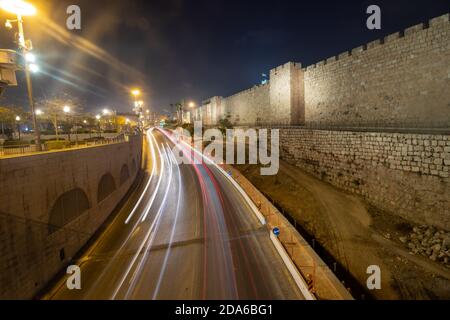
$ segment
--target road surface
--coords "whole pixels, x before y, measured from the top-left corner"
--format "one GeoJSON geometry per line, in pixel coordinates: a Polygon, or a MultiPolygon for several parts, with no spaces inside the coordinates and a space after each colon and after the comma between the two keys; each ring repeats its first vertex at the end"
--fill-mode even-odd
{"type": "MultiPolygon", "coordinates": [[[[269,238],[267,229],[260,223],[243,197],[228,179],[212,164],[177,164],[172,149],[174,144],[169,132],[153,129],[147,132],[143,155],[144,179],[128,199],[106,230],[97,238],[76,263],[81,269],[81,290],[67,290],[65,276],[43,297],[47,299],[304,299],[269,238]]],[[[185,145],[184,152],[189,155],[189,147],[185,145]]]]}

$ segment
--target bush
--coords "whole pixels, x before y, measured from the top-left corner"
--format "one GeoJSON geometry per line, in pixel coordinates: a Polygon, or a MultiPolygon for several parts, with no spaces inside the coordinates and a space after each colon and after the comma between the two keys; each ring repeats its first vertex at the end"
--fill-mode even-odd
{"type": "Polygon", "coordinates": [[[9,148],[7,147],[12,148],[21,146],[22,147],[26,147],[30,145],[31,144],[27,141],[19,140],[5,140],[2,147],[9,148]]]}
{"type": "Polygon", "coordinates": [[[53,140],[51,141],[46,141],[45,144],[47,150],[58,150],[63,149],[70,146],[70,142],[63,140],[53,140]]]}
{"type": "Polygon", "coordinates": [[[105,140],[105,137],[90,137],[92,138],[87,138],[82,141],[86,142],[84,143],[89,142],[101,141],[105,140]]]}

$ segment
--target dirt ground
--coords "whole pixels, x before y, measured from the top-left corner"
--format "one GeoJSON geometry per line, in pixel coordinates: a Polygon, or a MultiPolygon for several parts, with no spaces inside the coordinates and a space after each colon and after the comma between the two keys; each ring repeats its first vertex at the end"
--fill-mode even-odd
{"type": "Polygon", "coordinates": [[[285,162],[280,161],[280,170],[276,176],[261,176],[258,165],[240,165],[236,166],[256,187],[275,201],[287,213],[292,217],[311,235],[365,288],[368,276],[367,269],[370,265],[379,265],[381,272],[381,289],[368,291],[368,294],[376,299],[450,299],[450,269],[425,257],[410,254],[404,244],[399,241],[399,237],[407,235],[415,225],[405,220],[378,210],[369,205],[361,198],[344,192],[285,162]]]}

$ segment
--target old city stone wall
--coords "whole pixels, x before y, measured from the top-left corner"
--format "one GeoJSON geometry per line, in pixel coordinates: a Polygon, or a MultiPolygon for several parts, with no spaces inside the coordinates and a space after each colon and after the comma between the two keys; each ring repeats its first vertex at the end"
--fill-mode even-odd
{"type": "Polygon", "coordinates": [[[222,99],[223,109],[225,115],[230,116],[230,121],[236,125],[241,125],[254,124],[261,120],[264,114],[267,114],[268,110],[270,110],[270,99],[269,101],[270,88],[268,84],[254,87],[226,98],[222,99]]]}
{"type": "Polygon", "coordinates": [[[328,182],[343,189],[360,195],[377,207],[420,224],[424,223],[450,230],[450,135],[435,135],[333,131],[298,129],[282,129],[280,133],[281,154],[282,158],[328,182]]]}
{"type": "Polygon", "coordinates": [[[31,298],[65,265],[88,240],[111,213],[129,189],[139,171],[142,149],[141,136],[133,136],[127,142],[80,149],[0,159],[0,298],[18,299],[31,298]]]}
{"type": "MultiPolygon", "coordinates": [[[[446,127],[450,127],[450,30],[449,13],[431,20],[426,24],[419,24],[354,49],[340,54],[302,69],[299,63],[290,62],[271,70],[269,82],[221,99],[224,108],[218,109],[216,119],[231,115],[231,121],[236,125],[293,125],[314,124],[346,126],[371,126],[446,127]]],[[[215,124],[217,120],[205,118],[204,122],[215,124]]]]}
{"type": "Polygon", "coordinates": [[[347,126],[379,124],[389,126],[418,124],[422,126],[439,127],[450,127],[450,29],[449,14],[430,20],[428,28],[422,23],[385,37],[383,41],[377,40],[308,67],[304,73],[306,122],[330,123],[347,126]]]}

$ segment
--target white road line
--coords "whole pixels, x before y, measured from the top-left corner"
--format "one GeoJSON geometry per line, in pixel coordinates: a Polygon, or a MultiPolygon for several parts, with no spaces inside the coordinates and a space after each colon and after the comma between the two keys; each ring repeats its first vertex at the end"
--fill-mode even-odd
{"type": "Polygon", "coordinates": [[[307,301],[308,300],[316,300],[313,294],[308,290],[308,286],[289,256],[279,240],[270,230],[270,238],[277,251],[281,257],[283,261],[299,289],[307,301]]]}

